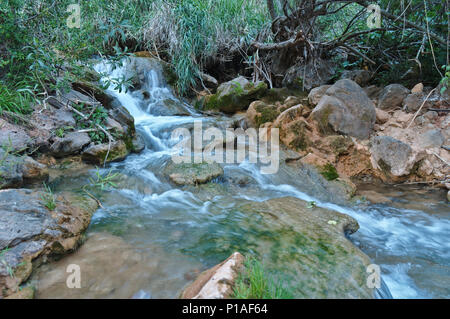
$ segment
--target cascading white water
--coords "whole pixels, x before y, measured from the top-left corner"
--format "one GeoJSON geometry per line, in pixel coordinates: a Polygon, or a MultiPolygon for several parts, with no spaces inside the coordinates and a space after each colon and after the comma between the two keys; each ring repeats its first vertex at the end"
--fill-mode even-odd
{"type": "MultiPolygon", "coordinates": [[[[292,177],[288,167],[283,167],[277,175],[261,175],[258,165],[248,163],[224,165],[225,176],[238,175],[252,180],[250,186],[244,191],[225,190],[229,193],[206,194],[175,188],[162,177],[161,171],[173,152],[169,133],[177,127],[192,125],[194,119],[201,119],[207,122],[220,119],[202,118],[191,109],[191,115],[181,116],[161,116],[152,114],[155,105],[166,99],[177,99],[155,71],[149,71],[144,88],[150,95],[144,104],[142,98],[133,93],[109,89],[135,119],[137,129],[145,138],[147,147],[143,153],[129,156],[125,162],[113,164],[113,168],[128,178],[127,182],[105,199],[104,207],[93,218],[92,231],[107,231],[120,234],[124,239],[143,250],[151,249],[153,255],[163,267],[158,279],[150,279],[146,286],[152,291],[145,291],[140,282],[135,296],[173,297],[174,291],[178,291],[186,281],[181,274],[198,267],[198,259],[205,259],[233,241],[243,245],[248,239],[258,240],[258,234],[250,234],[247,229],[240,229],[239,221],[230,219],[227,214],[233,207],[246,200],[261,201],[273,198],[292,196],[308,201],[315,201],[317,205],[349,215],[357,219],[361,228],[351,239],[381,267],[384,280],[388,287],[381,290],[382,297],[389,297],[389,289],[395,298],[410,298],[449,297],[450,243],[448,236],[450,232],[450,216],[447,206],[435,200],[431,209],[440,212],[434,214],[427,210],[426,204],[415,209],[402,209],[403,194],[393,200],[393,206],[381,205],[348,208],[319,200],[308,194],[307,189],[298,179],[292,177]],[[218,241],[217,245],[211,248],[212,240],[218,241]],[[197,256],[193,260],[187,256],[197,256]]],[[[97,65],[97,70],[108,74],[109,79],[123,76],[124,67],[111,70],[105,62],[97,65]]]]}

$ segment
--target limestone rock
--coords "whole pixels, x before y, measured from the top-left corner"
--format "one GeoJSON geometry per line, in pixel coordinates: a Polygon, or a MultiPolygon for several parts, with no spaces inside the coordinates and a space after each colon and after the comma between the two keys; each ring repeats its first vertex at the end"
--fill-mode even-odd
{"type": "Polygon", "coordinates": [[[50,150],[52,155],[56,157],[63,157],[68,155],[80,153],[84,147],[91,143],[91,139],[87,133],[82,133],[72,132],[61,138],[55,138],[55,142],[51,145],[50,150]]]}
{"type": "Polygon", "coordinates": [[[416,153],[409,145],[404,143],[389,136],[376,136],[371,141],[372,146],[370,150],[371,153],[372,165],[376,168],[388,174],[391,174],[396,177],[409,175],[415,164],[423,158],[423,154],[416,153]]]}
{"type": "Polygon", "coordinates": [[[178,185],[192,185],[203,184],[208,182],[217,177],[222,176],[224,172],[222,167],[215,162],[211,164],[205,163],[183,163],[177,164],[170,162],[166,167],[164,171],[165,174],[168,175],[171,181],[178,185]]]}
{"type": "Polygon", "coordinates": [[[401,107],[404,100],[410,92],[407,88],[399,84],[392,84],[385,87],[382,92],[380,96],[378,104],[378,108],[384,110],[389,109],[393,109],[397,107],[401,107]]]}
{"type": "Polygon", "coordinates": [[[322,98],[317,106],[312,113],[313,118],[318,122],[320,128],[323,133],[328,133],[332,131],[348,135],[362,139],[368,139],[376,120],[376,111],[373,103],[359,85],[349,79],[344,79],[337,82],[326,91],[326,95],[322,98]]]}
{"type": "Polygon", "coordinates": [[[222,83],[217,89],[217,94],[206,96],[204,102],[204,108],[207,110],[216,110],[228,113],[234,113],[238,111],[246,110],[249,106],[251,102],[261,98],[267,90],[267,84],[261,81],[256,83],[250,82],[245,77],[241,76],[228,82],[222,83]]]}
{"type": "Polygon", "coordinates": [[[65,193],[55,198],[56,208],[52,211],[44,207],[43,192],[24,189],[0,190],[0,251],[4,251],[1,259],[5,262],[0,263],[0,296],[7,296],[17,292],[17,287],[27,280],[32,271],[32,261],[49,255],[66,253],[75,249],[81,238],[82,233],[87,229],[93,212],[97,207],[97,203],[89,198],[65,193]],[[14,270],[14,278],[10,277],[8,269],[14,270]]]}
{"type": "Polygon", "coordinates": [[[234,252],[227,260],[200,274],[196,280],[192,283],[182,292],[181,297],[183,299],[226,299],[230,297],[233,291],[234,283],[243,267],[244,257],[238,252],[234,252]]]}
{"type": "Polygon", "coordinates": [[[91,145],[86,149],[82,152],[82,158],[85,162],[97,164],[103,164],[106,158],[107,163],[109,162],[120,161],[124,159],[129,153],[129,151],[126,146],[124,142],[120,140],[119,141],[112,142],[110,146],[108,143],[96,145],[91,145]]]}

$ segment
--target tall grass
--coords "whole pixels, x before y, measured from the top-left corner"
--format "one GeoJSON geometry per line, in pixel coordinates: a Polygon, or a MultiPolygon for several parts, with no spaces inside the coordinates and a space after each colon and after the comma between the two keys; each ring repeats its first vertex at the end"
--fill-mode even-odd
{"type": "Polygon", "coordinates": [[[181,93],[185,93],[199,79],[202,66],[209,61],[226,60],[231,52],[237,52],[255,39],[259,32],[270,23],[270,18],[264,1],[252,0],[171,0],[167,1],[156,0],[153,4],[147,23],[144,29],[144,41],[150,50],[155,47],[162,48],[170,58],[175,71],[178,76],[178,88],[181,93]]]}
{"type": "Polygon", "coordinates": [[[247,258],[244,264],[244,270],[240,275],[236,281],[232,297],[236,299],[293,299],[293,294],[282,282],[274,280],[274,277],[267,273],[262,264],[257,260],[253,258],[247,258]]]}

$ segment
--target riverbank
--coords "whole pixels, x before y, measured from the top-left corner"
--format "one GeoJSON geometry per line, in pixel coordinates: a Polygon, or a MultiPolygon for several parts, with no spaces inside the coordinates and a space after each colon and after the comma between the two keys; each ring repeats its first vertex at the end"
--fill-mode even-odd
{"type": "MultiPolygon", "coordinates": [[[[305,206],[302,214],[319,214],[316,231],[323,223],[319,207],[349,215],[362,225],[364,237],[380,231],[398,243],[402,243],[396,229],[369,226],[365,214],[374,209],[378,215],[384,208],[371,207],[360,214],[358,209],[344,208],[374,197],[360,192],[359,197],[354,183],[360,178],[374,178],[396,183],[413,181],[420,176],[412,169],[399,180],[391,178],[398,171],[386,170],[376,166],[380,161],[367,145],[368,139],[343,134],[340,127],[337,131],[331,122],[323,131],[314,116],[323,107],[322,97],[315,108],[311,107],[312,93],[307,100],[304,95],[284,97],[271,103],[244,98],[249,110],[232,118],[223,115],[208,116],[203,115],[173,95],[164,78],[164,71],[153,59],[139,58],[130,65],[137,66],[139,85],[127,93],[112,89],[97,95],[99,100],[87,100],[87,95],[78,100],[97,105],[102,96],[110,96],[107,116],[102,124],[114,122],[119,124],[101,127],[113,135],[114,142],[96,144],[89,135],[82,144],[71,137],[84,128],[71,128],[60,137],[57,132],[66,124],[56,124],[56,120],[38,129],[47,139],[38,143],[30,135],[32,131],[23,124],[9,122],[1,128],[15,138],[14,147],[21,144],[31,149],[40,148],[23,159],[42,169],[43,173],[33,175],[25,172],[24,165],[16,165],[17,170],[22,169],[21,187],[29,187],[29,176],[38,176],[32,183],[50,182],[55,192],[88,190],[84,194],[102,207],[95,214],[89,230],[92,234],[106,232],[127,242],[125,250],[153,246],[147,265],[154,256],[161,256],[157,267],[161,277],[174,279],[170,291],[157,292],[158,284],[149,284],[152,295],[170,297],[191,281],[199,271],[222,261],[235,251],[245,254],[255,254],[265,261],[273,271],[286,275],[297,283],[304,281],[297,268],[310,248],[318,259],[327,267],[335,263],[347,266],[348,260],[329,253],[328,249],[337,249],[335,244],[325,241],[324,259],[316,246],[303,243],[298,229],[290,229],[291,222],[279,224],[259,215],[264,211],[275,218],[280,212],[262,207],[267,200],[280,200],[279,208],[290,201],[284,199],[292,195],[305,206]],[[256,165],[222,165],[211,177],[199,178],[194,183],[178,184],[166,169],[170,161],[171,147],[170,132],[177,127],[191,126],[194,118],[202,119],[211,125],[221,127],[248,126],[280,127],[282,142],[291,149],[282,149],[280,171],[272,176],[263,176],[256,165]],[[100,183],[109,174],[119,174],[114,181],[115,187],[104,183],[105,189],[86,189],[84,185],[95,183],[94,165],[102,165],[106,159],[109,169],[99,169],[100,183]],[[181,260],[189,260],[185,268],[176,272],[173,267],[181,260]],[[115,151],[114,143],[124,143],[125,148],[115,151]],[[94,158],[92,148],[104,150],[94,158]],[[359,170],[354,163],[364,165],[368,170],[359,170]],[[266,109],[271,116],[261,116],[266,109]],[[251,209],[241,209],[250,202],[251,209]],[[138,134],[142,137],[140,147],[138,141],[138,134]],[[140,150],[140,154],[126,154],[140,150]]],[[[77,123],[77,113],[70,109],[51,107],[46,110],[36,109],[30,118],[40,117],[43,112],[51,119],[53,112],[59,114],[63,110],[68,121],[77,123]]],[[[343,82],[355,89],[347,93],[356,100],[363,99],[370,113],[372,103],[363,89],[349,81],[343,82]]],[[[447,134],[448,124],[439,113],[430,124],[443,135],[447,134]]],[[[355,249],[368,262],[369,258],[342,235],[336,236],[325,230],[326,235],[334,239],[341,238],[349,249],[355,249]]],[[[382,130],[376,127],[377,109],[373,107],[376,116],[368,121],[374,124],[366,135],[382,136],[382,130]]],[[[6,152],[10,164],[22,155],[19,148],[6,152]]],[[[348,109],[359,104],[341,101],[356,121],[362,114],[355,114],[348,109]]],[[[329,216],[323,228],[339,226],[338,221],[329,216]]],[[[53,296],[45,287],[39,294],[39,279],[37,283],[38,297],[53,296]]],[[[399,120],[394,116],[395,121],[384,127],[388,131],[398,126],[399,120]]],[[[103,293],[93,293],[92,297],[108,296],[112,291],[105,288],[103,293]]],[[[436,178],[442,166],[434,166],[430,178],[436,178]]],[[[349,270],[338,273],[340,277],[350,281],[349,270]]],[[[316,275],[324,283],[332,273],[316,275]]],[[[117,296],[132,297],[131,289],[117,296]]],[[[116,249],[105,250],[106,256],[113,256],[116,249]]],[[[409,233],[406,219],[400,229],[409,233]]],[[[424,157],[412,165],[423,164],[428,158],[424,157]]],[[[434,235],[425,232],[422,239],[427,240],[434,235]]],[[[38,272],[37,278],[47,278],[45,272],[38,272]]],[[[42,199],[35,203],[41,209],[45,203],[42,199]]],[[[64,260],[52,269],[63,269],[64,260]]],[[[298,221],[301,227],[315,223],[298,221]]],[[[387,249],[386,242],[374,249],[387,249]]],[[[149,274],[149,282],[154,282],[154,272],[149,274]]],[[[327,121],[331,121],[333,110],[332,106],[327,121]]],[[[66,288],[62,286],[56,290],[60,294],[66,288]]],[[[370,244],[364,239],[361,249],[370,244]]],[[[118,280],[111,289],[124,283],[118,280]]],[[[99,263],[93,272],[103,269],[99,263]]],[[[95,283],[87,287],[92,293],[95,283]]],[[[139,276],[133,287],[139,287],[139,276]]],[[[95,260],[95,256],[88,252],[87,256],[95,260]]],[[[437,151],[433,145],[426,150],[437,151]]],[[[317,238],[313,238],[311,243],[318,244],[317,238]]],[[[106,281],[113,273],[109,274],[104,274],[106,281]]],[[[297,297],[309,295],[297,292],[297,297]]],[[[254,99],[259,97],[249,90],[254,99]]],[[[393,162],[399,166],[404,161],[393,162]]],[[[419,247],[428,247],[418,242],[419,247]]],[[[119,68],[117,72],[128,72],[119,68]]],[[[321,233],[310,229],[313,234],[321,233]]],[[[442,247],[432,247],[439,251],[442,247]]]]}

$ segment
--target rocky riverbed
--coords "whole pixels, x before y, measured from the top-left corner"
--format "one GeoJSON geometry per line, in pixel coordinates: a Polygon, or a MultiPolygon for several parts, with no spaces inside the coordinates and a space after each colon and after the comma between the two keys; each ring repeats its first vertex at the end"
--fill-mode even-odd
{"type": "MultiPolygon", "coordinates": [[[[122,68],[108,71],[110,76],[126,74],[135,83],[129,92],[101,88],[98,75],[85,82],[72,84],[72,90],[36,106],[31,116],[20,117],[4,113],[0,119],[0,297],[32,297],[34,288],[39,298],[65,297],[70,298],[140,297],[175,298],[194,281],[191,296],[211,297],[204,291],[223,291],[208,284],[218,267],[194,280],[202,271],[222,262],[234,252],[261,258],[270,270],[286,278],[294,286],[295,298],[372,298],[384,293],[367,287],[367,266],[374,262],[383,263],[388,283],[399,297],[398,287],[408,287],[418,293],[409,296],[448,296],[448,289],[437,287],[439,281],[448,281],[448,277],[432,267],[425,281],[413,275],[399,278],[394,268],[407,264],[423,268],[420,258],[447,268],[449,259],[444,255],[435,257],[446,245],[415,242],[417,253],[410,252],[410,259],[402,260],[400,249],[411,233],[419,233],[422,241],[440,241],[449,227],[448,203],[444,191],[448,186],[450,131],[450,115],[443,111],[450,104],[447,93],[418,85],[410,90],[396,84],[381,88],[367,85],[366,71],[347,73],[339,81],[312,89],[308,94],[285,89],[269,89],[263,83],[252,83],[242,77],[220,85],[214,95],[202,94],[192,106],[176,97],[164,78],[165,69],[158,61],[148,58],[133,58],[122,68]],[[281,144],[279,173],[269,176],[261,175],[258,165],[248,163],[176,164],[171,162],[173,142],[169,133],[180,126],[192,129],[194,119],[219,128],[279,128],[281,144]],[[437,197],[430,201],[442,218],[438,221],[421,205],[413,209],[393,196],[359,188],[362,182],[373,185],[394,184],[435,185],[437,197]],[[68,264],[79,264],[85,271],[82,290],[68,290],[64,283],[68,264]],[[103,184],[100,190],[92,186],[99,175],[115,177],[113,184],[103,184]],[[84,240],[87,228],[86,243],[75,253],[59,261],[46,264],[74,251],[84,240]],[[390,240],[370,242],[376,232],[390,240]],[[405,221],[397,222],[396,209],[405,212],[405,221]],[[381,215],[387,224],[372,225],[381,215]],[[407,225],[417,219],[425,228],[407,225]],[[429,233],[427,227],[436,227],[436,233],[429,233]]],[[[231,288],[221,295],[228,297],[231,288]]]]}

